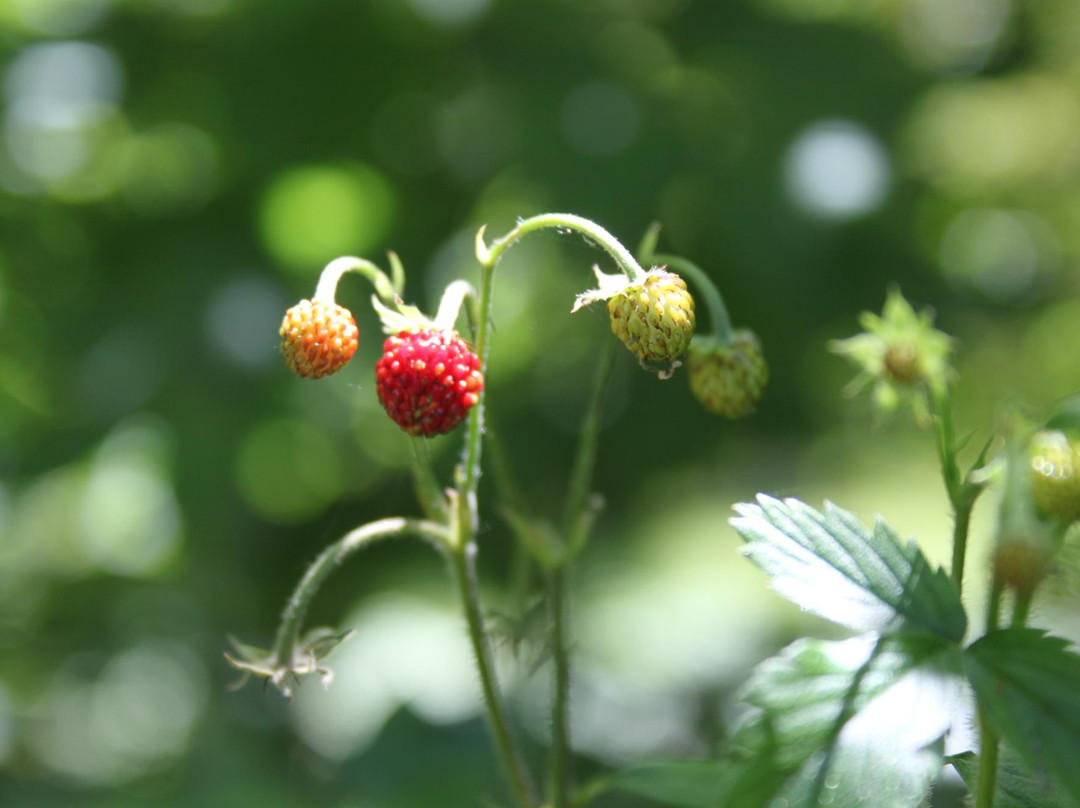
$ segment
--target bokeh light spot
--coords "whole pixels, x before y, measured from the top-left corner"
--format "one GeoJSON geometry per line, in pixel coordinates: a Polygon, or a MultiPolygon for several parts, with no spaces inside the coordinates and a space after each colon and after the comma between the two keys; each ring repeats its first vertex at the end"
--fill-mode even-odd
{"type": "Polygon", "coordinates": [[[27,735],[28,746],[37,759],[51,770],[88,785],[111,785],[129,782],[161,768],[184,752],[205,705],[207,687],[205,670],[183,648],[168,642],[148,641],[113,658],[94,682],[59,675],[44,706],[27,735]]]}
{"type": "Polygon", "coordinates": [[[409,5],[417,16],[427,22],[443,27],[457,27],[470,23],[482,16],[489,8],[491,0],[408,0],[409,5]]]}
{"type": "Polygon", "coordinates": [[[394,218],[394,197],[391,187],[381,174],[368,166],[354,163],[347,166],[308,166],[291,169],[277,176],[266,190],[260,205],[258,225],[263,243],[272,256],[285,267],[305,276],[316,276],[327,262],[338,256],[351,253],[369,253],[376,249],[386,234],[394,218]]]}
{"type": "Polygon", "coordinates": [[[789,149],[784,166],[784,179],[787,192],[799,207],[810,214],[827,219],[849,219],[869,212],[881,205],[887,194],[890,178],[889,160],[878,140],[861,126],[849,121],[831,120],[814,123],[799,134],[789,149]]]}
{"type": "Polygon", "coordinates": [[[112,51],[97,45],[79,42],[55,42],[33,45],[21,51],[8,68],[4,88],[8,104],[4,116],[4,140],[9,153],[16,166],[29,177],[48,182],[66,178],[89,164],[101,142],[101,130],[115,111],[123,90],[123,72],[118,59],[112,51]]]}
{"type": "Polygon", "coordinates": [[[899,30],[900,38],[909,53],[915,61],[932,69],[944,71],[973,71],[985,65],[993,54],[998,41],[1007,28],[1013,10],[1011,0],[951,0],[945,3],[938,0],[913,0],[902,6],[899,30]]]}
{"type": "Polygon", "coordinates": [[[127,144],[123,175],[123,194],[134,211],[146,215],[167,215],[197,208],[211,197],[215,188],[218,170],[217,150],[213,141],[205,132],[184,124],[164,124],[132,138],[127,144]]]}
{"type": "Polygon", "coordinates": [[[159,386],[162,376],[161,358],[149,335],[143,330],[131,325],[121,325],[91,345],[82,361],[78,373],[78,389],[85,413],[95,417],[113,418],[128,413],[146,401],[159,386]]]}
{"type": "Polygon", "coordinates": [[[612,157],[628,149],[637,137],[640,119],[637,102],[632,94],[620,86],[610,82],[597,81],[583,84],[572,90],[564,102],[562,113],[562,124],[564,133],[571,146],[580,153],[593,157],[612,157]]]}
{"type": "Polygon", "coordinates": [[[299,420],[279,419],[258,424],[246,437],[239,453],[236,469],[238,487],[245,500],[253,510],[268,521],[286,523],[300,521],[318,512],[337,497],[342,487],[341,459],[335,444],[327,434],[311,423],[299,420]]]}
{"type": "Polygon", "coordinates": [[[227,281],[215,291],[207,307],[205,323],[206,336],[214,351],[233,364],[251,370],[260,370],[280,362],[278,332],[288,303],[279,289],[260,275],[227,281]]]}
{"type": "Polygon", "coordinates": [[[111,5],[111,0],[9,0],[12,11],[21,24],[28,28],[51,36],[60,37],[79,35],[90,29],[102,19],[111,5]]]}
{"type": "Polygon", "coordinates": [[[170,435],[163,423],[154,420],[138,418],[124,422],[108,435],[92,459],[78,510],[86,556],[100,569],[119,575],[145,577],[160,573],[175,557],[181,546],[182,517],[169,476],[168,465],[170,435]]]}
{"type": "Polygon", "coordinates": [[[1040,218],[1028,212],[998,209],[974,209],[961,212],[950,225],[942,241],[940,252],[940,263],[947,277],[957,285],[974,288],[996,303],[1021,304],[1029,301],[1040,277],[1055,271],[1059,260],[1059,249],[1052,229],[1040,218]]]}

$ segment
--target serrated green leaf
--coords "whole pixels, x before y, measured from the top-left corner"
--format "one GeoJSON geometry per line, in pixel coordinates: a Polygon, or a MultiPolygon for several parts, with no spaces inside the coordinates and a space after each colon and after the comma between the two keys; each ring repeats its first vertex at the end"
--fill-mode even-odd
{"type": "MultiPolygon", "coordinates": [[[[917,636],[862,637],[840,642],[800,639],[779,656],[762,664],[745,687],[745,700],[757,709],[737,732],[733,741],[740,748],[772,762],[771,785],[751,800],[745,791],[734,789],[727,807],[743,808],[768,804],[780,797],[789,808],[808,808],[822,804],[884,808],[912,808],[919,805],[943,761],[940,740],[948,730],[950,711],[960,694],[959,649],[925,633],[917,636]]],[[[740,786],[755,785],[744,779],[740,786]]]]}
{"type": "Polygon", "coordinates": [[[1010,628],[991,632],[970,646],[965,653],[965,670],[974,689],[978,702],[1036,779],[1055,779],[1075,805],[1080,805],[1080,707],[1080,655],[1067,650],[1068,642],[1035,629],[1010,628]]]}
{"type": "MultiPolygon", "coordinates": [[[[997,774],[994,804],[995,808],[1073,808],[1077,804],[1046,778],[1037,778],[1030,775],[1010,747],[1005,747],[1002,751],[997,774]]],[[[948,757],[946,761],[953,765],[971,792],[975,792],[978,780],[978,758],[973,752],[967,752],[948,757]]]]}
{"type": "Polygon", "coordinates": [[[928,631],[958,643],[966,630],[966,617],[956,585],[942,569],[933,569],[914,542],[902,543],[893,530],[879,518],[871,531],[848,512],[827,502],[824,514],[796,499],[778,500],[759,494],[757,504],[742,503],[735,506],[738,515],[730,521],[747,543],[744,553],[771,577],[775,591],[805,609],[850,628],[886,633],[913,628],[928,631]]]}

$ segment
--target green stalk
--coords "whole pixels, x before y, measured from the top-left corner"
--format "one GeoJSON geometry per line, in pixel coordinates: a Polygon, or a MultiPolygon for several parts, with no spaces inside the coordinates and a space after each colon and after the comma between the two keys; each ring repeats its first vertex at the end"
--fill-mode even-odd
{"type": "MultiPolygon", "coordinates": [[[[975,808],[993,808],[994,803],[1000,746],[1000,739],[985,710],[980,707],[979,714],[980,737],[979,770],[975,808]]],[[[994,580],[991,586],[987,609],[987,619],[986,634],[996,630],[1000,620],[1002,588],[999,582],[994,580]]]]}
{"type": "MultiPolygon", "coordinates": [[[[534,806],[536,802],[527,771],[513,741],[506,712],[496,682],[482,617],[473,564],[476,551],[475,537],[478,520],[477,491],[480,472],[486,393],[485,389],[470,412],[463,461],[457,476],[458,493],[454,517],[457,528],[453,543],[453,566],[460,589],[471,641],[479,670],[486,705],[498,752],[518,802],[523,806],[534,806]]],[[[526,234],[546,228],[580,232],[607,251],[628,279],[634,280],[643,271],[629,251],[605,229],[586,219],[568,214],[543,214],[519,222],[515,228],[489,246],[483,242],[483,228],[476,236],[476,250],[481,266],[479,301],[469,312],[475,328],[475,351],[480,360],[482,374],[487,375],[492,298],[495,269],[504,252],[526,234]]]]}
{"type": "Polygon", "coordinates": [[[427,518],[444,524],[448,518],[448,512],[447,501],[433,472],[429,448],[425,438],[417,436],[411,436],[411,443],[414,457],[413,474],[417,497],[427,518]]]}
{"type": "Polygon", "coordinates": [[[620,270],[631,280],[644,271],[632,254],[613,236],[601,226],[585,218],[569,214],[547,213],[520,221],[515,228],[486,248],[486,256],[481,257],[482,263],[494,265],[505,251],[524,235],[543,229],[554,229],[565,232],[575,231],[580,233],[606,251],[613,259],[620,270]]]}
{"type": "Polygon", "coordinates": [[[948,389],[933,384],[927,394],[935,429],[936,443],[943,481],[954,513],[954,528],[951,576],[962,593],[963,580],[971,513],[980,488],[969,483],[962,478],[957,461],[955,432],[948,389]]]}
{"type": "Polygon", "coordinates": [[[385,302],[393,302],[396,293],[394,283],[373,263],[365,259],[349,256],[345,256],[331,261],[323,270],[312,299],[328,303],[334,303],[336,288],[342,276],[348,272],[354,272],[363,276],[374,285],[377,295],[385,302]]]}
{"type": "Polygon", "coordinates": [[[471,540],[463,545],[456,546],[450,554],[452,570],[459,587],[470,641],[476,662],[489,721],[498,755],[516,802],[522,808],[532,808],[537,805],[537,799],[525,764],[517,749],[510,729],[507,709],[498,687],[478,596],[475,568],[476,544],[471,540]]]}
{"type": "Polygon", "coordinates": [[[580,550],[586,539],[588,506],[596,460],[598,441],[604,404],[614,369],[617,341],[607,338],[594,381],[594,386],[586,412],[583,418],[577,451],[571,475],[564,512],[564,532],[569,559],[573,558],[580,550]]]}
{"type": "Polygon", "coordinates": [[[551,801],[554,808],[568,808],[570,804],[572,769],[569,718],[569,698],[570,668],[565,625],[565,569],[557,568],[547,572],[547,593],[548,607],[551,623],[551,644],[554,692],[551,715],[552,739],[549,766],[549,780],[551,801]]]}
{"type": "Polygon", "coordinates": [[[326,547],[309,567],[286,604],[274,644],[274,657],[280,665],[291,665],[304,619],[310,604],[322,584],[336,568],[355,552],[379,539],[413,535],[426,539],[443,552],[449,549],[451,538],[446,527],[433,522],[415,519],[395,517],[378,520],[352,530],[339,540],[326,547]]]}
{"type": "Polygon", "coordinates": [[[567,553],[561,566],[549,571],[547,577],[547,596],[551,627],[554,690],[551,715],[552,745],[549,767],[549,776],[553,808],[569,808],[572,788],[572,755],[569,718],[570,660],[566,630],[566,567],[584,545],[589,522],[587,505],[592,486],[603,407],[615,364],[615,340],[606,340],[604,352],[595,378],[593,391],[583,421],[564,513],[564,531],[567,553]]]}

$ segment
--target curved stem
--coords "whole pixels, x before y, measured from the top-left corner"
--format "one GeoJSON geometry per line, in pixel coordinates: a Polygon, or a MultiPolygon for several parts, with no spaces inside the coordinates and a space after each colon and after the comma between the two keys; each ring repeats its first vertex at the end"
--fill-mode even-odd
{"type": "Polygon", "coordinates": [[[525,219],[519,222],[515,228],[501,238],[493,242],[487,249],[488,254],[487,259],[493,267],[501,257],[502,253],[523,236],[534,231],[553,228],[560,231],[576,231],[605,250],[613,259],[618,267],[629,279],[633,280],[644,271],[632,254],[611,234],[604,228],[592,221],[572,214],[547,213],[525,219]]]}
{"type": "Polygon", "coordinates": [[[447,286],[440,301],[439,307],[434,322],[434,327],[444,331],[453,331],[463,304],[466,299],[475,299],[476,293],[471,284],[463,280],[456,280],[447,286]]]}
{"type": "Polygon", "coordinates": [[[493,661],[484,627],[483,617],[478,598],[475,569],[476,544],[471,541],[455,548],[451,555],[451,567],[459,587],[471,645],[474,653],[489,721],[500,760],[517,804],[523,808],[531,808],[537,804],[534,789],[523,760],[518,752],[510,730],[508,712],[497,685],[493,661]]]}
{"type": "Polygon", "coordinates": [[[349,272],[354,272],[363,276],[372,283],[379,297],[386,302],[392,302],[396,296],[395,285],[382,270],[368,260],[351,256],[345,256],[333,260],[324,268],[312,299],[329,303],[334,303],[337,286],[342,276],[349,272]]]}
{"type": "Polygon", "coordinates": [[[689,279],[695,286],[695,292],[700,292],[708,309],[714,338],[722,344],[730,344],[733,340],[733,329],[729,314],[718,289],[707,273],[694,263],[682,257],[669,254],[653,254],[650,260],[658,265],[666,266],[676,273],[689,279]]]}
{"type": "Polygon", "coordinates": [[[326,547],[309,567],[286,604],[275,640],[273,652],[276,659],[281,665],[289,665],[293,659],[296,645],[308,607],[322,584],[337,567],[356,551],[379,539],[413,535],[426,539],[440,550],[445,551],[449,548],[451,536],[444,526],[429,521],[398,517],[393,517],[372,522],[352,530],[339,540],[326,547]]]}

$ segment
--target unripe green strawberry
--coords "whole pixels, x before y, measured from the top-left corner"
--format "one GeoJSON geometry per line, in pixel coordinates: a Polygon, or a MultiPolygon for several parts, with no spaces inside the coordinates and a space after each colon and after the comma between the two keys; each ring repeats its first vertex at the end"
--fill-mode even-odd
{"type": "Polygon", "coordinates": [[[702,405],[710,412],[731,419],[742,418],[753,413],[761,399],[768,380],[768,368],[756,336],[749,330],[734,331],[731,343],[723,344],[713,338],[699,337],[694,339],[686,359],[686,364],[691,390],[702,405]]]}
{"type": "Polygon", "coordinates": [[[421,326],[401,331],[385,340],[383,355],[376,364],[377,390],[378,398],[392,419],[410,435],[431,436],[449,432],[461,423],[478,400],[484,385],[480,360],[456,334],[431,327],[421,326]]]}
{"type": "Polygon", "coordinates": [[[318,300],[302,300],[286,312],[280,329],[281,351],[290,370],[302,377],[316,379],[338,372],[352,357],[358,348],[358,330],[351,311],[335,303],[318,300]]]}
{"type": "Polygon", "coordinates": [[[1033,498],[1038,508],[1044,515],[1068,522],[1080,520],[1080,459],[1076,447],[1063,432],[1056,430],[1042,430],[1033,436],[1029,445],[1029,452],[1033,498]]]}
{"type": "Polygon", "coordinates": [[[1025,539],[1004,537],[1000,540],[994,551],[993,564],[994,579],[1005,588],[1011,588],[1024,595],[1030,595],[1049,572],[1051,556],[1049,548],[1042,543],[1025,539]]]}
{"type": "Polygon", "coordinates": [[[648,273],[640,283],[628,287],[608,299],[607,306],[611,319],[612,332],[643,362],[671,365],[685,353],[693,336],[695,323],[694,302],[682,278],[668,270],[656,269],[648,273]]]}

